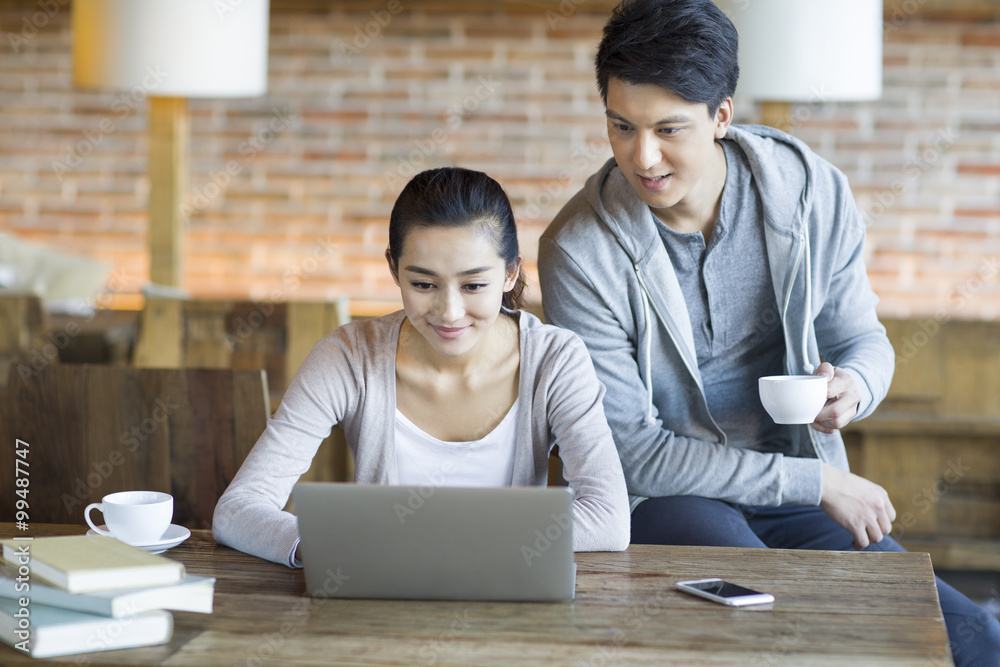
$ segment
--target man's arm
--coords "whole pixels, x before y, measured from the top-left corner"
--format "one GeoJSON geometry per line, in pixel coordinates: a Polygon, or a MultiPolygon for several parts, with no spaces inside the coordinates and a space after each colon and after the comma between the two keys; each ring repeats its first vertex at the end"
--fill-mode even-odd
{"type": "Polygon", "coordinates": [[[856,399],[856,408],[852,415],[849,404],[836,406],[836,410],[825,409],[818,421],[827,428],[840,428],[849,422],[869,416],[886,396],[893,376],[895,361],[894,351],[876,312],[878,298],[870,286],[863,256],[865,237],[865,227],[843,174],[834,171],[834,186],[838,193],[839,208],[835,224],[826,226],[832,236],[825,242],[830,251],[823,260],[826,264],[821,270],[830,272],[831,278],[822,307],[813,319],[817,343],[825,361],[841,372],[836,385],[837,395],[848,393],[849,398],[856,399]],[[823,419],[832,417],[835,410],[837,414],[834,419],[822,424],[823,419]]]}
{"type": "MultiPolygon", "coordinates": [[[[605,412],[618,448],[630,494],[647,496],[694,495],[753,505],[777,505],[783,503],[819,504],[821,492],[821,461],[814,459],[796,458],[729,447],[706,440],[681,436],[666,428],[654,408],[652,423],[646,425],[647,394],[636,358],[636,344],[631,340],[619,318],[587,277],[588,272],[630,271],[629,265],[590,267],[585,272],[552,238],[541,239],[539,253],[539,271],[546,321],[575,331],[586,343],[599,378],[606,385],[605,412]]],[[[699,392],[689,378],[678,377],[675,390],[699,392]]],[[[622,317],[629,316],[628,294],[622,292],[619,311],[622,317]]],[[[692,393],[688,401],[702,400],[699,394],[692,393]]]]}
{"type": "MultiPolygon", "coordinates": [[[[815,372],[829,376],[828,401],[812,426],[820,432],[832,433],[854,420],[863,418],[872,413],[887,393],[894,369],[894,352],[876,313],[877,297],[871,289],[863,259],[865,228],[844,177],[833,171],[840,204],[839,219],[828,228],[839,235],[828,240],[830,266],[823,269],[833,272],[825,302],[814,320],[817,342],[825,360],[815,372]]],[[[827,514],[852,534],[857,549],[879,541],[890,531],[897,514],[883,487],[858,476],[829,466],[824,466],[821,506],[827,514]]]]}

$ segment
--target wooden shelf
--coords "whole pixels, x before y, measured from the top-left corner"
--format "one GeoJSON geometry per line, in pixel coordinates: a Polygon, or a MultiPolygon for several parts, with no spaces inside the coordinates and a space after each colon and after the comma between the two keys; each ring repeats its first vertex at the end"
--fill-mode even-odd
{"type": "Polygon", "coordinates": [[[898,540],[908,551],[929,553],[935,569],[971,570],[982,571],[1000,571],[1000,540],[962,540],[951,538],[914,537],[898,540]]]}
{"type": "Polygon", "coordinates": [[[943,416],[931,414],[920,414],[896,412],[877,412],[870,417],[859,422],[852,423],[843,429],[845,433],[856,433],[876,435],[960,436],[973,436],[977,437],[1000,436],[1000,419],[976,417],[943,416]]]}

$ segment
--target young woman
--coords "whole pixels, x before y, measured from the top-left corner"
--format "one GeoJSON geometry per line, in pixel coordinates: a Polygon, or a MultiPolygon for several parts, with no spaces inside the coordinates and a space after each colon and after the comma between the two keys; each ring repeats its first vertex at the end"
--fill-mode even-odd
{"type": "Polygon", "coordinates": [[[501,185],[483,173],[452,167],[418,173],[405,187],[392,209],[386,257],[393,277],[400,288],[404,309],[388,316],[343,325],[317,343],[290,384],[281,405],[216,507],[213,528],[216,541],[257,556],[297,568],[299,540],[296,517],[282,510],[299,476],[308,470],[316,450],[335,424],[342,423],[354,458],[356,482],[398,485],[470,486],[546,485],[549,450],[558,443],[566,477],[573,490],[574,550],[624,550],[630,541],[628,501],[622,469],[602,407],[603,387],[598,381],[586,348],[574,333],[541,323],[536,317],[519,309],[524,285],[513,213],[501,185]]]}

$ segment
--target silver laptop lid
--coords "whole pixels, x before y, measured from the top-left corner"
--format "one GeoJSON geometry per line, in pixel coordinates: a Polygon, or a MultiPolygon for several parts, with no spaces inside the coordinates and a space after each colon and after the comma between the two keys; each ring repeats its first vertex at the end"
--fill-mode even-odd
{"type": "Polygon", "coordinates": [[[572,599],[575,591],[575,569],[572,546],[572,490],[566,487],[525,487],[479,488],[386,486],[339,483],[303,482],[296,485],[292,494],[298,519],[307,590],[314,597],[417,599],[559,601],[572,599]]]}

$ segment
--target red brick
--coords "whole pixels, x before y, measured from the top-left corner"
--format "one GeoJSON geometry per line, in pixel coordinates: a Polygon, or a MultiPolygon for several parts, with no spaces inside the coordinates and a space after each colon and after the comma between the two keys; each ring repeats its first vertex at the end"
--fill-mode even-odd
{"type": "Polygon", "coordinates": [[[964,32],[961,37],[961,45],[969,47],[988,47],[995,48],[1000,47],[1000,33],[997,29],[996,23],[992,30],[986,31],[977,30],[964,32]]]}
{"type": "Polygon", "coordinates": [[[1000,208],[994,208],[990,209],[956,209],[954,213],[956,217],[975,217],[988,218],[1000,220],[1000,208]]]}
{"type": "Polygon", "coordinates": [[[994,175],[1000,177],[1000,163],[996,164],[959,164],[957,168],[958,173],[963,174],[994,175]]]}

